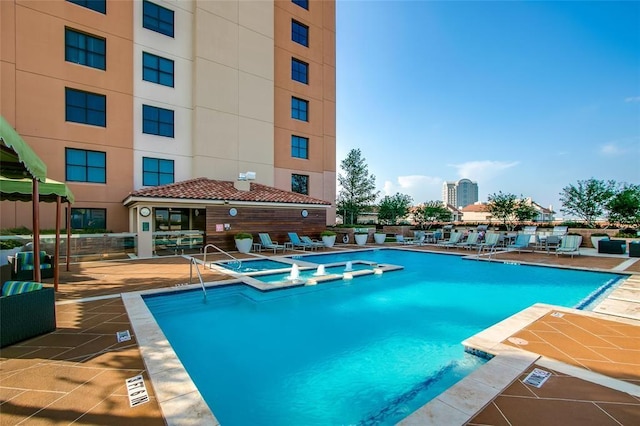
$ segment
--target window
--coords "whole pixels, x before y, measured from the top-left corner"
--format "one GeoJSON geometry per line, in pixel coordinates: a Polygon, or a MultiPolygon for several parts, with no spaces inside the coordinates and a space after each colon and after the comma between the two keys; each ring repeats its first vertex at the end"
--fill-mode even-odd
{"type": "Polygon", "coordinates": [[[174,61],[151,54],[143,52],[143,80],[148,81],[170,87],[174,87],[174,61]]]}
{"type": "Polygon", "coordinates": [[[78,149],[66,148],[65,153],[66,175],[66,180],[76,182],[106,183],[106,152],[90,151],[78,149]]]}
{"type": "Polygon", "coordinates": [[[307,0],[292,0],[293,3],[303,8],[308,10],[309,8],[309,1],[307,0]]]}
{"type": "Polygon", "coordinates": [[[106,127],[106,96],[104,95],[87,92],[69,88],[65,88],[66,121],[81,123],[98,126],[106,127]]]}
{"type": "Polygon", "coordinates": [[[309,65],[306,63],[296,59],[292,58],[291,67],[291,75],[293,80],[306,84],[308,84],[308,69],[309,65]]]}
{"type": "Polygon", "coordinates": [[[165,231],[188,230],[192,229],[189,225],[189,209],[163,208],[156,208],[154,213],[155,221],[155,231],[165,231]]]}
{"type": "Polygon", "coordinates": [[[308,138],[292,135],[291,138],[291,156],[297,158],[308,159],[308,142],[309,142],[308,138]]]}
{"type": "Polygon", "coordinates": [[[306,195],[308,195],[308,186],[309,176],[307,175],[292,174],[291,183],[291,191],[294,192],[306,195]]]}
{"type": "Polygon", "coordinates": [[[143,27],[170,37],[174,37],[174,11],[158,5],[147,0],[143,0],[143,27]]]}
{"type": "Polygon", "coordinates": [[[106,222],[106,209],[100,208],[71,208],[71,229],[94,229],[105,230],[107,229],[106,222]]]}
{"type": "Polygon", "coordinates": [[[308,48],[308,41],[309,27],[297,21],[292,20],[291,33],[292,41],[300,44],[308,48]]]}
{"type": "Polygon", "coordinates": [[[106,39],[97,37],[67,28],[65,30],[65,60],[71,62],[103,70],[106,70],[106,39]]]}
{"type": "Polygon", "coordinates": [[[143,186],[155,186],[173,183],[174,181],[174,161],[171,160],[143,157],[143,186]]]}
{"type": "Polygon", "coordinates": [[[106,0],[67,0],[67,1],[87,8],[106,15],[106,0]]]}
{"type": "Polygon", "coordinates": [[[143,106],[143,133],[174,138],[174,111],[166,109],[144,105],[143,106]]]}
{"type": "Polygon", "coordinates": [[[292,118],[304,121],[308,121],[308,101],[298,98],[292,96],[291,105],[291,116],[292,118]]]}

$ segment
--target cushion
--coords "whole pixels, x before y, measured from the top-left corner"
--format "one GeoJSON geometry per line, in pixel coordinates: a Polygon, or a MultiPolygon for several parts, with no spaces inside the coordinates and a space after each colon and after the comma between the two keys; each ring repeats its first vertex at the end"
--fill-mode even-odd
{"type": "Polygon", "coordinates": [[[8,296],[42,289],[42,284],[37,282],[27,281],[6,281],[2,287],[2,296],[8,296]]]}

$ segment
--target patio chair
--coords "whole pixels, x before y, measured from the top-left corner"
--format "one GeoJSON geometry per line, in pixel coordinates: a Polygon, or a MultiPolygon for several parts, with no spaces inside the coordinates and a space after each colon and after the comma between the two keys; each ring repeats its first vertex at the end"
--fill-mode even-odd
{"type": "Polygon", "coordinates": [[[580,255],[579,248],[582,241],[582,236],[576,235],[567,235],[562,238],[559,246],[556,249],[556,257],[560,254],[570,254],[572,258],[576,254],[580,255]]]}
{"type": "Polygon", "coordinates": [[[484,241],[477,244],[478,250],[478,257],[486,248],[490,253],[495,251],[500,238],[500,234],[496,233],[486,233],[484,237],[484,241]]]}
{"type": "Polygon", "coordinates": [[[450,234],[449,240],[443,241],[436,244],[439,246],[443,246],[447,248],[456,246],[460,240],[462,236],[462,233],[455,231],[450,234]]]}
{"type": "Polygon", "coordinates": [[[2,286],[2,292],[0,298],[0,347],[5,347],[24,340],[56,330],[55,299],[53,287],[43,287],[41,283],[26,281],[7,281],[2,286]]]}
{"type": "Polygon", "coordinates": [[[324,248],[325,246],[324,242],[316,240],[312,240],[310,237],[306,236],[301,236],[303,237],[300,237],[302,241],[303,242],[309,245],[311,249],[313,249],[324,248]]]}
{"type": "Polygon", "coordinates": [[[531,235],[529,234],[519,234],[516,238],[515,242],[512,244],[507,245],[507,249],[517,250],[519,253],[523,250],[529,248],[531,235]]]}
{"type": "Polygon", "coordinates": [[[267,233],[259,233],[259,235],[261,242],[262,248],[269,249],[273,249],[274,253],[276,253],[278,249],[280,249],[284,252],[287,246],[283,245],[282,245],[277,242],[273,242],[270,237],[271,236],[267,233]]]}
{"type": "Polygon", "coordinates": [[[302,248],[304,252],[307,248],[312,248],[312,246],[305,242],[301,240],[297,233],[293,232],[289,232],[288,235],[292,245],[294,249],[297,248],[302,248]]]}
{"type": "Polygon", "coordinates": [[[407,245],[416,245],[421,246],[425,243],[426,236],[424,232],[416,232],[415,236],[413,239],[407,240],[406,239],[404,243],[407,245]]]}
{"type": "MultiPolygon", "coordinates": [[[[8,258],[9,262],[11,265],[11,280],[33,280],[34,276],[34,255],[33,251],[28,251],[26,252],[19,252],[14,256],[8,258]]],[[[54,274],[54,261],[53,256],[49,255],[44,251],[40,251],[40,262],[41,278],[53,278],[54,274]]]]}
{"type": "Polygon", "coordinates": [[[470,233],[465,241],[458,242],[456,245],[458,247],[462,247],[466,249],[470,249],[478,244],[478,240],[479,234],[478,232],[472,232],[474,233],[470,233]]]}
{"type": "Polygon", "coordinates": [[[410,244],[412,240],[410,238],[406,238],[402,235],[401,234],[397,234],[395,235],[396,241],[397,243],[402,244],[410,244]]]}

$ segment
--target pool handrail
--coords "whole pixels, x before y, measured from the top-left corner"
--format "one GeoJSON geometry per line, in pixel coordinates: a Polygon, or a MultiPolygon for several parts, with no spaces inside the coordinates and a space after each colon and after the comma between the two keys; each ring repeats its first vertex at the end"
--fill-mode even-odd
{"type": "Polygon", "coordinates": [[[242,266],[242,261],[239,259],[221,249],[213,244],[208,244],[203,247],[203,263],[206,267],[207,248],[211,247],[223,254],[229,257],[235,261],[237,262],[238,266],[236,269],[240,269],[242,266]]]}
{"type": "Polygon", "coordinates": [[[197,261],[194,257],[190,257],[190,271],[189,284],[193,283],[192,282],[192,277],[193,265],[197,266],[196,267],[196,272],[198,276],[204,295],[204,297],[205,301],[207,296],[206,292],[206,288],[204,284],[203,279],[199,270],[198,263],[197,261]]]}

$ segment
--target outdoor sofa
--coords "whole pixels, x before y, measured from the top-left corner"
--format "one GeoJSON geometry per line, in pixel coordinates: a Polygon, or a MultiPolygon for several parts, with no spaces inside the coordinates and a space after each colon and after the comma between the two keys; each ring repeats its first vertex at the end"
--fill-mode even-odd
{"type": "Polygon", "coordinates": [[[54,289],[50,287],[44,287],[39,283],[28,281],[7,281],[2,286],[2,292],[0,298],[0,347],[4,347],[24,340],[56,330],[55,304],[54,289]]]}

